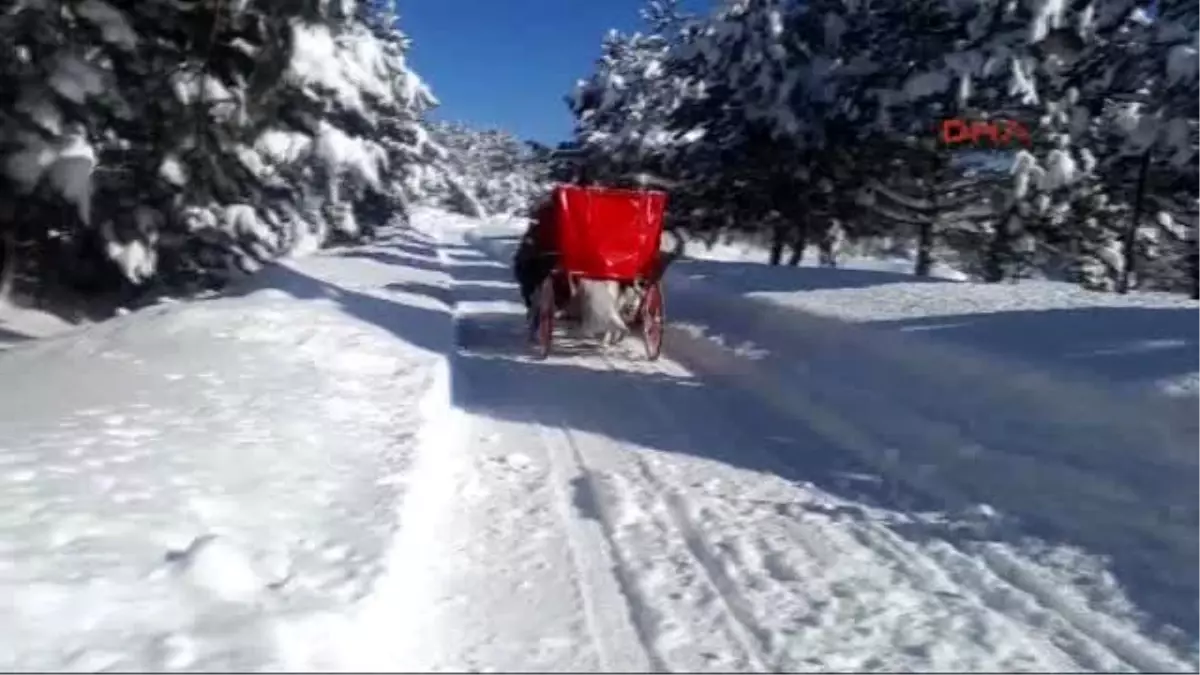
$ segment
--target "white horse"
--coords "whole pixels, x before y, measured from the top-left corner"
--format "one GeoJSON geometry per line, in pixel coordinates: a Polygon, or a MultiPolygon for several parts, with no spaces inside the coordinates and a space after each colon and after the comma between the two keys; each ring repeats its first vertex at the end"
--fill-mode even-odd
{"type": "Polygon", "coordinates": [[[609,346],[616,345],[626,337],[629,331],[622,311],[627,298],[619,281],[583,279],[578,282],[576,299],[579,304],[580,332],[583,337],[595,338],[600,337],[604,345],[609,346]]]}
{"type": "Polygon", "coordinates": [[[648,284],[657,282],[671,264],[683,254],[685,246],[684,238],[676,231],[672,231],[673,245],[671,250],[661,252],[654,278],[633,283],[623,283],[618,281],[585,279],[580,280],[576,286],[574,300],[577,304],[581,336],[591,338],[601,337],[604,344],[610,346],[620,343],[630,333],[629,324],[640,306],[648,284]]]}

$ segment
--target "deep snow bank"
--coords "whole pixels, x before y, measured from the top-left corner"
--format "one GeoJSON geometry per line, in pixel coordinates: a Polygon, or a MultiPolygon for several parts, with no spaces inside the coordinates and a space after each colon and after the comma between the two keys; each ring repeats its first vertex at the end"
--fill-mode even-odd
{"type": "Polygon", "coordinates": [[[1061,373],[1066,377],[1088,377],[1100,384],[1158,389],[1172,395],[1195,395],[1200,375],[1198,303],[1178,294],[1154,293],[1113,294],[1093,292],[1062,282],[1026,281],[1015,284],[956,283],[868,269],[825,269],[774,267],[741,261],[709,261],[685,260],[676,265],[674,278],[706,282],[736,294],[786,307],[888,330],[917,333],[948,348],[966,349],[1061,373]]]}
{"type": "Polygon", "coordinates": [[[67,332],[79,327],[47,311],[28,307],[0,299],[0,350],[6,349],[16,344],[67,332]]]}
{"type": "MultiPolygon", "coordinates": [[[[726,237],[710,246],[698,239],[690,240],[688,248],[688,258],[705,261],[751,263],[765,266],[769,258],[769,244],[750,238],[726,237]]],[[[911,277],[916,262],[911,256],[881,255],[873,257],[852,254],[842,251],[837,257],[839,270],[884,272],[911,277]]],[[[931,271],[932,276],[939,279],[959,281],[968,279],[968,275],[941,262],[934,262],[931,271]]],[[[789,269],[825,269],[819,267],[817,246],[810,246],[799,266],[789,269]]]]}
{"type": "Polygon", "coordinates": [[[417,403],[441,378],[442,405],[447,402],[445,360],[453,336],[444,275],[431,237],[409,230],[392,232],[376,244],[281,263],[260,273],[235,293],[208,300],[153,307],[72,334],[18,345],[0,355],[0,630],[0,670],[114,670],[311,668],[328,662],[323,645],[293,628],[340,611],[369,592],[383,567],[422,420],[439,402],[417,403]]]}

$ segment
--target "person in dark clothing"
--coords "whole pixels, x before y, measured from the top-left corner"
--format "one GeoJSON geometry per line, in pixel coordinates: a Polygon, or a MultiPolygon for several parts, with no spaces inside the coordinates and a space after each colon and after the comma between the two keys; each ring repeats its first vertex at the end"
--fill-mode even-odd
{"type": "Polygon", "coordinates": [[[532,221],[518,247],[513,264],[515,277],[519,285],[523,301],[527,309],[532,309],[533,294],[555,267],[557,254],[547,246],[547,229],[553,216],[553,201],[549,197],[540,203],[533,215],[532,221]]]}
{"type": "MultiPolygon", "coordinates": [[[[519,285],[523,301],[527,309],[531,309],[533,294],[553,270],[557,262],[557,253],[553,249],[548,230],[552,225],[555,205],[553,192],[540,201],[531,214],[531,223],[520,243],[514,259],[514,274],[519,285]]],[[[591,171],[585,166],[579,166],[574,169],[574,184],[584,186],[592,184],[591,171]]]]}

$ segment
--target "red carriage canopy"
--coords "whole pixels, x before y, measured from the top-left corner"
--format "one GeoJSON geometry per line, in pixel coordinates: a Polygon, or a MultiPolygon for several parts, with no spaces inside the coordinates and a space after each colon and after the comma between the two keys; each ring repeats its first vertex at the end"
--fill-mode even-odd
{"type": "Polygon", "coordinates": [[[598,279],[632,280],[652,276],[658,262],[667,196],[664,192],[561,185],[555,188],[552,198],[553,221],[546,234],[551,234],[553,247],[560,253],[559,267],[567,273],[598,279]]]}

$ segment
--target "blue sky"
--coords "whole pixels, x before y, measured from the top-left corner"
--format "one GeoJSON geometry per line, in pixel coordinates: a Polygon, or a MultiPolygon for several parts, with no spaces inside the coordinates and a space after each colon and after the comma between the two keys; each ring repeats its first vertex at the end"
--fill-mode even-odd
{"type": "MultiPolygon", "coordinates": [[[[400,26],[414,41],[408,60],[442,102],[434,118],[459,120],[478,127],[501,127],[525,139],[553,143],[570,138],[572,121],[563,99],[576,80],[589,74],[598,55],[602,35],[610,28],[629,30],[642,27],[638,12],[642,0],[399,0],[400,26]]],[[[690,0],[684,4],[691,8],[709,6],[708,0],[690,0]]]]}

